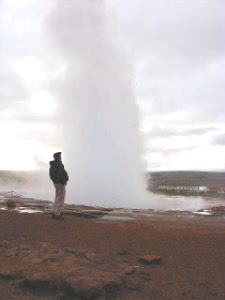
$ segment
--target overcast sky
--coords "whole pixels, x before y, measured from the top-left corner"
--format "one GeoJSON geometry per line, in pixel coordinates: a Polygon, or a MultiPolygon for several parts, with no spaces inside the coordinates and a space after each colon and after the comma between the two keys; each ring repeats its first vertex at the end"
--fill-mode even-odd
{"type": "MultiPolygon", "coordinates": [[[[225,0],[157,0],[106,0],[107,14],[113,21],[117,35],[118,47],[121,47],[121,52],[126,53],[127,61],[132,66],[135,98],[140,109],[140,130],[143,135],[145,147],[144,157],[149,170],[225,170],[225,83],[225,0]]],[[[51,82],[63,68],[63,64],[57,55],[52,53],[48,33],[48,19],[54,8],[55,1],[21,0],[0,0],[0,55],[1,59],[0,80],[0,134],[1,142],[0,169],[30,169],[42,166],[51,158],[52,153],[62,147],[57,137],[61,135],[60,126],[56,121],[57,107],[52,90],[51,82]]]]}

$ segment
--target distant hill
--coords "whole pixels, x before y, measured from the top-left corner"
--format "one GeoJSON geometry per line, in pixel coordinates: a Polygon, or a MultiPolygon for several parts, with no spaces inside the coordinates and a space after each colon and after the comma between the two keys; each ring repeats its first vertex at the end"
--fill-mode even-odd
{"type": "Polygon", "coordinates": [[[209,179],[225,179],[225,172],[215,172],[197,171],[160,171],[158,172],[149,172],[149,174],[153,177],[161,177],[168,178],[179,177],[197,179],[201,179],[205,178],[209,179]]]}
{"type": "Polygon", "coordinates": [[[149,172],[149,185],[153,190],[158,188],[160,186],[205,186],[213,191],[217,191],[220,189],[225,189],[225,172],[215,172],[195,171],[167,171],[163,172],[149,172]]]}
{"type": "MultiPolygon", "coordinates": [[[[194,171],[160,171],[158,172],[149,172],[149,179],[148,184],[150,189],[157,189],[158,186],[166,185],[171,186],[205,186],[214,191],[225,188],[225,172],[216,172],[194,171]]],[[[6,171],[0,170],[0,183],[12,182],[16,182],[20,184],[28,182],[37,182],[44,179],[48,177],[48,172],[44,172],[39,170],[35,171],[6,171]]]]}

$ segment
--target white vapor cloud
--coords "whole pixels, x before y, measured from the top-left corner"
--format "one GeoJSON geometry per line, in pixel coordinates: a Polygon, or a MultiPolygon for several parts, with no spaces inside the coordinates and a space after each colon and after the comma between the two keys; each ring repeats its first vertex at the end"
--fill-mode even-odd
{"type": "MultiPolygon", "coordinates": [[[[133,76],[134,95],[140,109],[141,118],[140,127],[145,143],[145,151],[143,155],[150,170],[193,169],[210,170],[225,170],[224,146],[225,118],[224,112],[225,102],[225,87],[224,83],[225,71],[225,2],[220,0],[189,1],[115,0],[101,0],[106,6],[108,15],[114,18],[115,27],[106,29],[119,33],[119,37],[113,41],[127,56],[133,76]]],[[[0,55],[2,59],[0,74],[0,139],[15,142],[1,147],[5,157],[0,159],[0,168],[23,168],[33,168],[40,165],[37,161],[43,159],[62,146],[61,139],[60,125],[54,116],[59,112],[55,106],[57,91],[62,87],[55,84],[57,78],[59,84],[67,70],[58,48],[54,50],[48,34],[49,16],[54,16],[55,1],[21,0],[1,0],[0,5],[0,32],[1,42],[0,55]],[[20,164],[16,161],[12,165],[8,148],[16,144],[20,153],[27,153],[20,164]],[[43,100],[43,94],[48,95],[49,100],[43,100]],[[39,95],[40,103],[34,98],[39,95]]],[[[64,18],[63,31],[61,31],[61,24],[54,24],[54,30],[58,31],[59,44],[69,40],[68,36],[72,35],[75,29],[64,18]]],[[[82,52],[91,50],[79,48],[79,44],[73,45],[66,45],[67,56],[73,57],[73,48],[82,56],[82,52]]],[[[73,66],[78,74],[83,66],[80,60],[73,60],[73,66]]],[[[89,31],[80,20],[80,39],[89,31]]],[[[74,0],[74,6],[86,1],[74,0]]],[[[96,36],[93,36],[90,45],[95,42],[96,36]]]]}

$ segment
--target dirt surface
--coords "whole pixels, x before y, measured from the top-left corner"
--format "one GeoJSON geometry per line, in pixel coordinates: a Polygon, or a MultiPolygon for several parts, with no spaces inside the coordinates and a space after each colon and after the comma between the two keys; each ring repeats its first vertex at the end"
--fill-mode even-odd
{"type": "Polygon", "coordinates": [[[136,300],[151,299],[168,300],[175,299],[216,300],[225,299],[225,289],[224,285],[225,271],[225,217],[195,216],[183,213],[153,213],[147,217],[139,217],[133,220],[103,220],[99,218],[86,218],[76,215],[65,215],[64,220],[53,220],[49,214],[23,214],[13,211],[0,211],[0,299],[8,300],[31,299],[111,299],[136,300]]]}

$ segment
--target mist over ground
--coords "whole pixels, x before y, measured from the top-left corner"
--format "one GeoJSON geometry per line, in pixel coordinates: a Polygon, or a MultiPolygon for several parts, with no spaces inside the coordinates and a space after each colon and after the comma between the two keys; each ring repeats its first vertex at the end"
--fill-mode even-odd
{"type": "MultiPolygon", "coordinates": [[[[45,169],[37,171],[0,171],[0,195],[13,191],[17,193],[26,198],[31,198],[42,200],[47,200],[54,201],[54,189],[53,185],[48,176],[48,171],[47,173],[45,169]]],[[[195,211],[205,209],[210,209],[217,206],[224,206],[224,197],[206,196],[192,196],[188,195],[186,196],[182,195],[178,196],[171,196],[163,194],[153,194],[149,192],[150,202],[141,202],[137,204],[133,204],[123,205],[123,203],[118,205],[103,203],[103,206],[115,207],[136,208],[141,208],[143,209],[150,208],[162,210],[180,210],[195,211]]],[[[75,204],[88,204],[86,203],[80,202],[76,201],[75,204]]],[[[93,204],[94,207],[97,204],[93,204]]],[[[8,194],[9,196],[12,194],[8,194]]],[[[68,203],[67,198],[66,201],[68,203]]]]}
{"type": "Polygon", "coordinates": [[[43,170],[27,171],[0,171],[0,193],[2,194],[10,192],[14,192],[19,194],[24,197],[31,198],[47,200],[54,201],[54,194],[53,185],[49,178],[48,173],[44,168],[43,170]]]}

